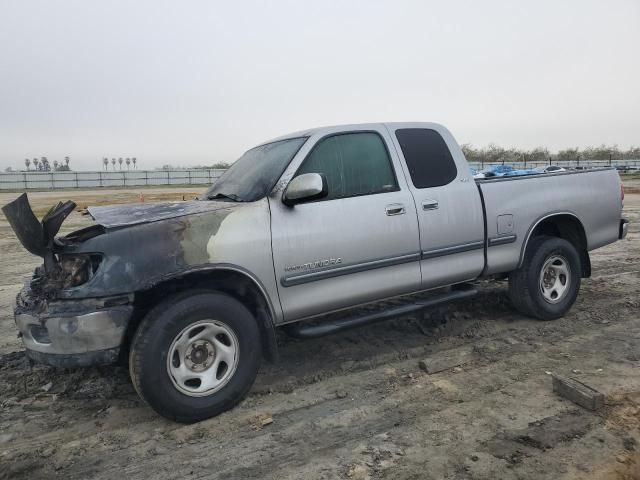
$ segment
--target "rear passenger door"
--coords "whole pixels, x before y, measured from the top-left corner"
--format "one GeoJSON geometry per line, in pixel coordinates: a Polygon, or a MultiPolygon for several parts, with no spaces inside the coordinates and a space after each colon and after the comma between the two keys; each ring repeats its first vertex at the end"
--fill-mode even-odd
{"type": "Polygon", "coordinates": [[[289,207],[281,202],[281,191],[269,197],[272,220],[272,241],[274,265],[285,321],[298,319],[375,300],[418,290],[421,282],[418,230],[415,206],[387,131],[382,125],[345,131],[323,131],[312,136],[304,145],[283,176],[281,190],[288,180],[304,173],[321,173],[327,178],[328,196],[322,199],[289,207]]]}
{"type": "Polygon", "coordinates": [[[484,219],[480,195],[461,150],[449,132],[439,125],[431,124],[416,128],[415,124],[406,126],[394,125],[389,127],[397,149],[404,160],[411,191],[415,199],[420,233],[422,288],[439,287],[476,278],[484,269],[484,219]]]}

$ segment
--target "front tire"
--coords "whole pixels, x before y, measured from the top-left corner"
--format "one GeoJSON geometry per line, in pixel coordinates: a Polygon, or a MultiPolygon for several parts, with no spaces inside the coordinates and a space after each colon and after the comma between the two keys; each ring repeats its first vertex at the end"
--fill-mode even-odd
{"type": "Polygon", "coordinates": [[[531,239],[527,249],[522,267],[512,272],[509,277],[509,295],[512,305],[520,312],[526,315],[543,320],[551,320],[559,318],[566,314],[575,302],[580,289],[582,265],[579,255],[575,247],[567,241],[561,238],[546,236],[539,236],[531,239]]]}
{"type": "Polygon", "coordinates": [[[199,421],[219,414],[231,408],[241,401],[252,386],[258,371],[261,359],[260,333],[256,321],[248,309],[234,298],[222,293],[202,291],[179,294],[164,301],[151,310],[142,321],[135,334],[130,351],[129,362],[131,379],[139,395],[159,414],[172,420],[187,423],[199,421]]]}

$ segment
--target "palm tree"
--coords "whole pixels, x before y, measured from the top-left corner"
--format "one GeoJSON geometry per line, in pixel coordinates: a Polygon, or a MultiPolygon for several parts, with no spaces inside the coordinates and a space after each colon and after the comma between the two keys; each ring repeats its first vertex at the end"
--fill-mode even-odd
{"type": "Polygon", "coordinates": [[[43,171],[49,171],[50,169],[49,162],[47,158],[48,157],[41,157],[41,162],[43,171]]]}
{"type": "Polygon", "coordinates": [[[113,157],[111,161],[113,168],[114,171],[115,169],[116,159],[114,158],[113,157]]]}
{"type": "Polygon", "coordinates": [[[65,156],[64,159],[67,169],[68,171],[69,169],[70,158],[69,156],[65,156]]]}
{"type": "Polygon", "coordinates": [[[58,169],[58,165],[59,165],[57,160],[55,160],[53,161],[54,171],[57,171],[58,169]]]}
{"type": "Polygon", "coordinates": [[[130,168],[131,159],[130,158],[126,158],[125,162],[127,166],[128,171],[130,168]]]}
{"type": "Polygon", "coordinates": [[[120,171],[122,168],[123,158],[121,157],[119,157],[118,160],[120,171]]]}
{"type": "Polygon", "coordinates": [[[27,171],[29,171],[30,163],[31,163],[29,158],[26,158],[25,161],[25,165],[27,169],[27,171]]]}
{"type": "Polygon", "coordinates": [[[136,157],[133,157],[132,160],[134,167],[135,170],[137,168],[136,163],[137,165],[137,161],[136,157]]]}
{"type": "Polygon", "coordinates": [[[106,157],[103,158],[103,164],[106,171],[108,168],[109,159],[106,157]]]}
{"type": "Polygon", "coordinates": [[[32,162],[35,170],[39,170],[40,169],[39,162],[37,158],[33,158],[32,162]]]}

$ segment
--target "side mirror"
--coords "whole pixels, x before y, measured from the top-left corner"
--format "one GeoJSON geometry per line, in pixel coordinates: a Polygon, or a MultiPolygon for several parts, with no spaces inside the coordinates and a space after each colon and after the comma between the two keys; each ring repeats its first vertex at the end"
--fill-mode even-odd
{"type": "Polygon", "coordinates": [[[328,193],[328,189],[326,179],[323,174],[313,173],[306,173],[298,176],[292,179],[284,192],[282,200],[285,205],[291,207],[296,204],[318,199],[325,197],[328,193]]]}

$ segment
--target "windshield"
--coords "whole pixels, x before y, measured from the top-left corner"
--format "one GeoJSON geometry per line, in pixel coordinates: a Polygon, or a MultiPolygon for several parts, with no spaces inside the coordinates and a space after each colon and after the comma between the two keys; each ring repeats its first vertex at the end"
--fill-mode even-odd
{"type": "Polygon", "coordinates": [[[308,137],[301,137],[278,141],[256,147],[248,151],[235,162],[228,169],[205,193],[205,199],[223,198],[246,202],[255,201],[267,195],[280,177],[291,160],[304,143],[308,137]]]}

